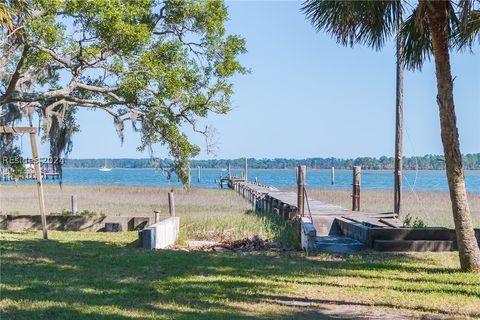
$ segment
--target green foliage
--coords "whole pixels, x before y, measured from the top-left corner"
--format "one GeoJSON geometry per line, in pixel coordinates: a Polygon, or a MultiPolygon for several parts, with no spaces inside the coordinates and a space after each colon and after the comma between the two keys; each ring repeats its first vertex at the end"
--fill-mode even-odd
{"type": "MultiPolygon", "coordinates": [[[[428,60],[433,53],[429,23],[426,12],[428,1],[420,1],[414,5],[407,1],[357,1],[306,0],[303,4],[302,9],[308,19],[317,30],[324,30],[342,44],[351,46],[359,44],[368,46],[380,50],[388,40],[396,37],[399,25],[401,25],[400,33],[403,39],[403,60],[406,66],[411,69],[421,69],[424,62],[428,60]],[[405,19],[398,21],[405,15],[405,19]]],[[[475,0],[464,0],[460,1],[447,1],[448,19],[446,27],[449,31],[449,44],[451,48],[462,50],[466,47],[471,47],[480,32],[480,24],[477,19],[480,15],[480,2],[475,0]]]]}
{"type": "Polygon", "coordinates": [[[410,214],[407,214],[404,219],[403,222],[403,227],[408,228],[426,228],[427,226],[425,222],[421,219],[417,217],[413,218],[410,214]]]}
{"type": "Polygon", "coordinates": [[[7,124],[26,116],[30,118],[37,112],[44,125],[45,134],[51,145],[51,156],[56,157],[71,150],[72,135],[78,130],[75,113],[78,108],[92,108],[105,111],[112,118],[121,140],[126,121],[142,134],[139,150],[150,150],[159,145],[167,148],[175,161],[172,167],[186,184],[189,159],[198,155],[200,148],[189,141],[186,134],[187,129],[210,137],[209,127],[202,128],[198,121],[212,113],[227,113],[230,109],[230,98],[233,93],[231,77],[237,73],[245,73],[246,69],[238,62],[238,56],[245,52],[245,40],[239,36],[227,34],[224,26],[229,14],[222,0],[167,0],[24,0],[20,7],[18,0],[9,0],[1,8],[15,13],[11,19],[14,31],[6,24],[2,24],[0,31],[9,35],[7,43],[0,45],[0,50],[11,62],[5,64],[5,74],[1,76],[0,103],[2,109],[14,107],[17,116],[0,119],[7,124]],[[16,68],[21,71],[18,79],[10,76],[16,68]],[[20,86],[27,81],[32,85],[20,86]],[[29,110],[24,108],[30,101],[29,110]]]}
{"type": "Polygon", "coordinates": [[[402,9],[400,1],[328,1],[308,0],[304,2],[302,9],[315,28],[318,30],[324,29],[334,37],[341,44],[346,45],[363,44],[378,49],[382,47],[387,39],[393,35],[396,27],[396,21],[397,11],[402,9]]]}
{"type": "Polygon", "coordinates": [[[87,210],[83,210],[78,212],[74,215],[73,212],[65,209],[61,209],[63,210],[60,212],[54,212],[50,213],[50,215],[69,216],[82,216],[93,217],[98,216],[102,217],[106,216],[105,213],[102,212],[98,213],[94,211],[87,210]]]}
{"type": "MultiPolygon", "coordinates": [[[[292,168],[302,165],[307,165],[307,167],[317,169],[329,169],[332,167],[339,169],[350,169],[355,165],[359,165],[366,169],[393,170],[394,166],[394,158],[383,156],[379,158],[369,157],[361,157],[353,159],[329,158],[285,159],[287,158],[263,159],[248,158],[248,164],[249,168],[256,169],[277,169],[292,168]]],[[[444,156],[434,155],[425,155],[418,157],[403,157],[403,168],[407,170],[445,170],[444,156]]],[[[175,161],[171,159],[130,159],[126,159],[109,159],[109,163],[114,167],[119,168],[148,168],[161,166],[166,167],[172,167],[175,161]]],[[[231,168],[243,168],[244,162],[243,158],[236,159],[191,160],[190,164],[192,168],[199,166],[202,168],[218,168],[225,169],[230,162],[231,168]]],[[[97,168],[103,166],[105,159],[65,159],[65,167],[72,168],[97,168]]],[[[471,170],[480,170],[480,153],[475,154],[467,154],[463,155],[463,163],[464,169],[471,170]]]]}
{"type": "Polygon", "coordinates": [[[26,169],[24,165],[24,160],[22,157],[21,149],[18,147],[14,147],[13,143],[16,137],[11,134],[5,134],[0,137],[0,169],[4,169],[8,170],[8,174],[16,181],[22,179],[26,173],[26,169]]]}

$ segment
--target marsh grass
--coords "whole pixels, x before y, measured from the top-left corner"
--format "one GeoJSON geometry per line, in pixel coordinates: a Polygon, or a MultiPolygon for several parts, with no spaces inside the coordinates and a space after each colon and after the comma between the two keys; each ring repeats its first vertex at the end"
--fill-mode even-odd
{"type": "MultiPolygon", "coordinates": [[[[298,242],[296,235],[294,223],[284,220],[278,216],[256,213],[251,210],[251,205],[231,190],[205,189],[194,189],[188,192],[182,189],[174,189],[176,208],[176,214],[180,217],[181,224],[178,244],[184,244],[188,240],[201,240],[221,242],[242,239],[248,237],[260,236],[263,240],[278,242],[287,247],[295,246],[298,242]]],[[[148,216],[153,214],[153,210],[160,210],[165,218],[168,211],[167,193],[169,189],[163,188],[92,186],[65,186],[61,189],[57,186],[47,185],[45,189],[46,202],[49,213],[66,215],[70,212],[70,198],[72,194],[77,195],[79,212],[86,212],[90,215],[94,213],[105,215],[148,216]]],[[[19,214],[38,214],[37,194],[34,186],[18,185],[20,186],[0,186],[0,201],[2,213],[19,214]]]]}
{"type": "MultiPolygon", "coordinates": [[[[57,185],[45,185],[44,190],[47,213],[56,213],[71,209],[71,195],[77,195],[79,212],[84,210],[111,215],[144,216],[153,214],[153,210],[160,210],[163,214],[167,213],[168,200],[167,195],[169,188],[105,186],[65,186],[61,188],[57,185]]],[[[242,212],[250,208],[247,203],[230,190],[206,189],[192,189],[189,193],[182,189],[175,189],[176,212],[180,214],[188,213],[190,215],[206,216],[218,213],[224,214],[242,212]]],[[[38,213],[38,201],[36,187],[32,185],[0,185],[0,210],[5,214],[16,213],[29,215],[38,213]]]]}
{"type": "MultiPolygon", "coordinates": [[[[402,204],[404,217],[408,214],[414,218],[421,219],[428,226],[440,226],[454,228],[450,197],[447,192],[410,192],[406,191],[404,195],[402,204]]],[[[361,191],[361,210],[367,212],[391,212],[393,209],[393,192],[389,191],[361,191]]],[[[351,210],[351,191],[345,190],[309,189],[307,194],[312,198],[317,199],[329,203],[336,204],[351,210]]],[[[476,193],[469,193],[468,198],[473,221],[476,228],[480,228],[480,194],[476,193]]]]}
{"type": "Polygon", "coordinates": [[[370,317],[390,319],[404,318],[410,314],[427,319],[480,318],[480,279],[477,275],[461,273],[458,267],[457,253],[388,254],[366,253],[350,257],[323,255],[306,257],[302,252],[274,253],[187,252],[163,250],[154,252],[141,250],[136,247],[136,233],[50,232],[50,240],[42,241],[40,232],[16,232],[0,231],[2,301],[0,305],[2,319],[228,319],[353,319],[370,317]]]}

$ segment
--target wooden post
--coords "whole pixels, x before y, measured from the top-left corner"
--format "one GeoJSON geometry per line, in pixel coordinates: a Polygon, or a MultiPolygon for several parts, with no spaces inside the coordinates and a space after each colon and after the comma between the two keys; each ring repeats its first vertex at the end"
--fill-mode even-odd
{"type": "Polygon", "coordinates": [[[72,195],[71,198],[71,210],[73,215],[76,215],[78,212],[77,200],[77,196],[76,195],[72,195]]]}
{"type": "Polygon", "coordinates": [[[360,195],[361,175],[361,166],[354,166],[353,171],[352,198],[352,211],[360,211],[360,195]]]}
{"type": "Polygon", "coordinates": [[[174,195],[173,191],[172,191],[168,193],[168,197],[169,215],[171,216],[175,216],[175,210],[174,195]]]}
{"type": "Polygon", "coordinates": [[[201,181],[201,171],[200,166],[197,166],[197,169],[198,183],[202,182],[201,181]]]}
{"type": "Polygon", "coordinates": [[[228,162],[227,167],[228,178],[229,177],[231,177],[231,167],[230,162],[228,162]]]}
{"type": "Polygon", "coordinates": [[[333,185],[335,182],[335,169],[333,166],[331,169],[331,184],[333,185]]]}
{"type": "Polygon", "coordinates": [[[396,48],[397,52],[396,73],[396,110],[395,149],[395,161],[394,165],[395,169],[394,182],[394,212],[400,216],[401,212],[402,189],[403,145],[403,87],[404,69],[402,37],[402,33],[398,31],[401,30],[403,21],[402,10],[397,10],[397,36],[396,48]]]}
{"type": "Polygon", "coordinates": [[[306,171],[306,166],[302,165],[304,166],[298,166],[297,183],[297,207],[298,213],[302,216],[304,216],[304,208],[305,194],[304,187],[305,189],[306,171]]]}
{"type": "Polygon", "coordinates": [[[248,165],[247,158],[245,158],[244,161],[244,180],[247,181],[248,181],[248,165]]]}
{"type": "Polygon", "coordinates": [[[161,211],[154,210],[154,216],[155,214],[154,219],[155,223],[161,222],[160,221],[160,217],[161,211]]]}
{"type": "Polygon", "coordinates": [[[278,200],[277,202],[277,206],[279,215],[283,217],[283,213],[284,215],[283,211],[284,205],[282,201],[278,200]]]}
{"type": "Polygon", "coordinates": [[[43,237],[44,239],[48,239],[45,208],[44,196],[42,180],[40,164],[39,156],[36,141],[36,130],[34,131],[30,131],[30,137],[32,153],[34,165],[35,172],[37,180],[37,187],[39,198],[39,202],[41,218],[42,223],[43,237]]]}
{"type": "Polygon", "coordinates": [[[288,204],[283,204],[283,216],[285,220],[288,220],[289,218],[289,213],[290,209],[288,204]]]}

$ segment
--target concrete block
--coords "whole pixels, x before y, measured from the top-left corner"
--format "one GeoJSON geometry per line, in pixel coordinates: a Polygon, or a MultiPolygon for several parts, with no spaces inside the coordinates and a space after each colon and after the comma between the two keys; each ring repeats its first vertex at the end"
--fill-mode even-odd
{"type": "Polygon", "coordinates": [[[303,250],[307,251],[311,251],[315,249],[316,243],[316,237],[317,233],[315,227],[313,223],[309,218],[303,217],[302,217],[300,222],[301,240],[301,245],[303,250]]]}
{"type": "Polygon", "coordinates": [[[139,241],[144,249],[162,249],[175,244],[178,237],[180,224],[179,217],[170,217],[157,223],[153,224],[142,230],[139,234],[139,241]]]}

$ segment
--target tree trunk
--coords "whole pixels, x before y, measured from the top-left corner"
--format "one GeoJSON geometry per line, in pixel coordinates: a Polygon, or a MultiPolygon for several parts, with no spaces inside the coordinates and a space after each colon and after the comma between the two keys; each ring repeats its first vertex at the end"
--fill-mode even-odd
{"type": "Polygon", "coordinates": [[[441,135],[444,151],[446,168],[458,245],[461,267],[463,271],[480,272],[480,250],[475,235],[467,199],[459,141],[453,97],[453,84],[449,59],[448,34],[448,1],[429,1],[427,5],[427,15],[432,38],[432,43],[436,69],[437,87],[437,101],[439,108],[441,128],[441,135]]]}

